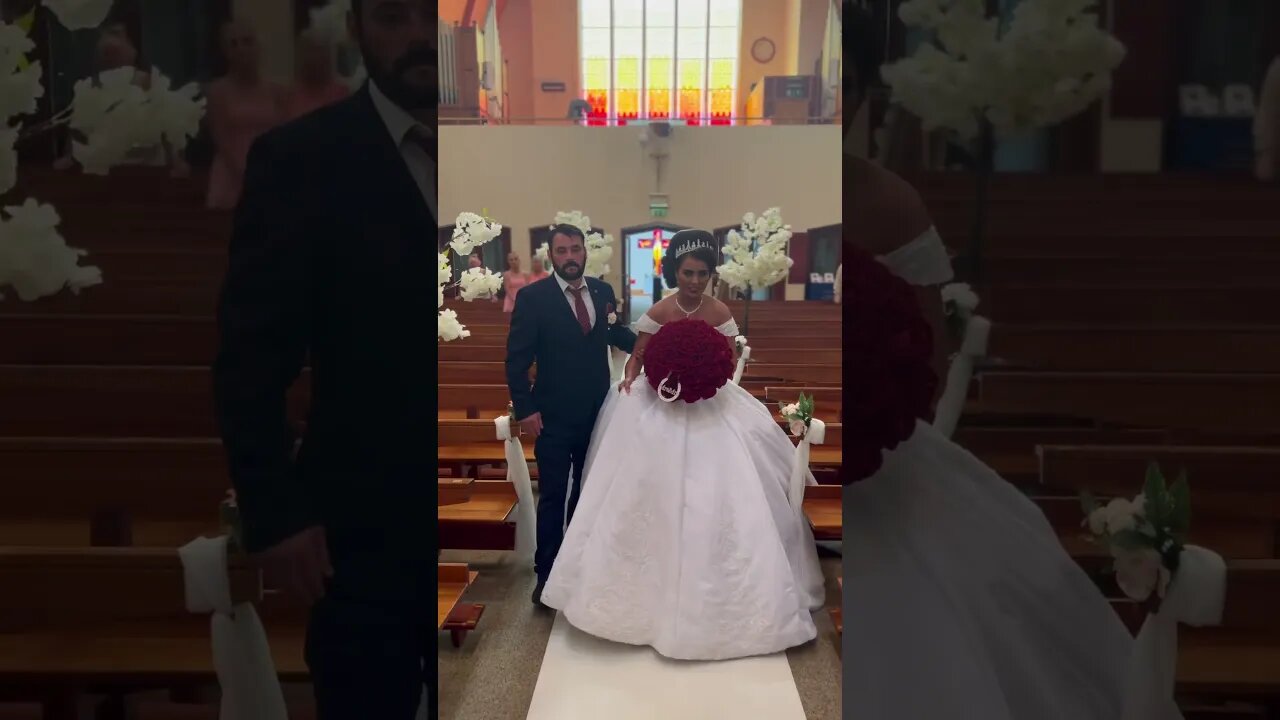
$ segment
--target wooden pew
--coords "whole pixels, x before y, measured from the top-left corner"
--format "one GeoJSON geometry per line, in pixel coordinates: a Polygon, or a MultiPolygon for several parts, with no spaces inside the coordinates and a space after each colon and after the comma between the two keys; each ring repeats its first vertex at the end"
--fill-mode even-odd
{"type": "Polygon", "coordinates": [[[476,581],[478,573],[469,569],[466,564],[448,563],[439,563],[438,568],[438,630],[447,630],[451,633],[453,645],[460,648],[467,632],[474,630],[484,610],[484,605],[462,603],[461,599],[468,587],[476,581]]]}
{"type": "MultiPolygon", "coordinates": [[[[211,373],[207,367],[107,366],[66,366],[0,365],[0,436],[37,437],[87,436],[92,437],[213,437],[218,435],[214,416],[211,373]]],[[[309,403],[309,371],[305,371],[289,392],[290,417],[303,420],[309,403]]]]}
{"type": "Polygon", "coordinates": [[[842,541],[842,486],[815,485],[806,487],[803,505],[804,511],[811,524],[816,540],[842,541]]]}
{"type": "Polygon", "coordinates": [[[1202,372],[1269,372],[1280,366],[1280,326],[1268,325],[1226,327],[1172,325],[1168,326],[1027,325],[998,323],[993,326],[988,355],[1007,363],[1007,367],[1052,371],[1202,372]]]}
{"type": "Polygon", "coordinates": [[[1267,303],[1275,293],[1271,287],[1239,287],[1225,288],[1187,287],[1145,288],[1128,286],[1102,289],[1074,287],[999,286],[980,289],[982,314],[999,323],[1027,324],[1148,325],[1272,325],[1276,320],[1267,303]]]}
{"type": "Polygon", "coordinates": [[[134,316],[38,314],[4,314],[0,303],[0,337],[15,338],[14,342],[0,343],[0,364],[25,365],[162,365],[195,366],[212,364],[217,348],[216,326],[212,317],[188,317],[168,315],[134,316]]]}
{"type": "MultiPolygon", "coordinates": [[[[439,547],[443,549],[499,550],[511,550],[515,548],[516,530],[514,513],[518,500],[513,485],[505,480],[472,480],[466,500],[438,506],[438,535],[439,547]]],[[[446,481],[440,480],[442,488],[446,481]]]]}
{"type": "Polygon", "coordinates": [[[135,546],[176,547],[201,534],[216,534],[219,528],[219,506],[230,484],[220,441],[208,439],[114,438],[22,438],[0,437],[0,466],[11,481],[0,483],[0,545],[95,546],[135,546]]]}
{"type": "Polygon", "coordinates": [[[1280,282],[1280,257],[1265,254],[1246,258],[1219,258],[1170,254],[1146,255],[1127,253],[1119,246],[1106,254],[1083,256],[1048,254],[989,257],[984,272],[993,284],[1018,284],[1032,286],[1114,287],[1119,286],[1156,287],[1209,285],[1214,282],[1266,286],[1280,282]]]}
{"type": "MultiPolygon", "coordinates": [[[[25,303],[12,298],[0,301],[0,314],[33,314],[146,315],[166,314],[193,317],[212,317],[215,313],[219,289],[218,281],[203,281],[195,283],[185,283],[180,279],[170,279],[160,283],[150,282],[114,282],[108,278],[102,284],[84,289],[77,294],[67,292],[25,303]]],[[[92,264],[91,256],[84,264],[92,264]]]]}
{"type": "MultiPolygon", "coordinates": [[[[185,607],[183,570],[176,549],[94,548],[4,548],[0,553],[0,651],[0,687],[7,697],[49,702],[48,717],[65,717],[67,700],[74,701],[84,689],[118,692],[203,686],[215,681],[208,617],[189,614],[185,607]]],[[[270,635],[271,649],[278,675],[283,682],[303,682],[309,677],[304,658],[304,623],[298,610],[264,602],[259,575],[233,556],[230,563],[232,594],[236,601],[257,602],[270,635]]]]}
{"type": "Polygon", "coordinates": [[[985,412],[1017,414],[1031,413],[1079,418],[1140,426],[1209,429],[1245,433],[1273,432],[1280,428],[1280,374],[1078,373],[985,372],[980,377],[980,408],[985,412]]]}

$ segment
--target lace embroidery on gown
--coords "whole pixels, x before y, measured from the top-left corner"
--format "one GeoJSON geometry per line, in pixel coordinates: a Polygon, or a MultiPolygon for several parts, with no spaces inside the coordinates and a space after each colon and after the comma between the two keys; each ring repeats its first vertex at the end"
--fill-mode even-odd
{"type": "MultiPolygon", "coordinates": [[[[661,324],[657,323],[650,315],[646,313],[635,323],[635,330],[642,333],[654,334],[661,328],[661,324]]],[[[715,328],[718,332],[728,337],[736,337],[740,334],[735,320],[731,318],[715,328]]]]}
{"type": "Polygon", "coordinates": [[[935,227],[931,227],[908,244],[877,258],[896,275],[913,285],[920,286],[940,285],[950,282],[954,276],[949,255],[935,227]]]}

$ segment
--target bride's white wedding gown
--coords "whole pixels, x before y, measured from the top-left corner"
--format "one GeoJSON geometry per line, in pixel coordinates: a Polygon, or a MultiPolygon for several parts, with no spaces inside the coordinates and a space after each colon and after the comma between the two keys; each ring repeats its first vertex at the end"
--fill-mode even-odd
{"type": "MultiPolygon", "coordinates": [[[[592,635],[622,643],[651,646],[666,657],[685,660],[716,660],[774,653],[810,641],[817,635],[811,612],[823,606],[824,584],[812,532],[802,513],[788,505],[787,487],[794,447],[766,405],[730,381],[711,398],[693,403],[661,401],[642,375],[633,383],[629,396],[612,389],[599,414],[584,468],[581,496],[541,598],[546,605],[561,610],[572,625],[592,635]]],[[[636,329],[653,334],[660,327],[646,315],[636,329]]],[[[739,334],[732,320],[716,329],[729,338],[739,334]]]]}
{"type": "MultiPolygon", "coordinates": [[[[960,446],[921,421],[912,437],[889,454],[878,473],[849,487],[844,494],[844,663],[848,665],[843,696],[845,716],[876,719],[983,720],[1119,720],[1131,636],[1096,586],[1063,549],[1054,529],[1029,498],[960,446]]],[[[880,260],[914,285],[938,285],[951,279],[950,263],[940,240],[933,231],[880,260]]]]}

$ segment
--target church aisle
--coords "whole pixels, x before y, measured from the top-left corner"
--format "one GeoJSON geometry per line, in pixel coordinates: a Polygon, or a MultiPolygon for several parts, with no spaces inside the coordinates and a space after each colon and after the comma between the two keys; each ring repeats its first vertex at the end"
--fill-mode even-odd
{"type": "Polygon", "coordinates": [[[775,720],[806,720],[785,653],[717,662],[681,662],[663,658],[650,648],[617,644],[593,637],[574,628],[563,616],[557,613],[528,714],[528,720],[590,720],[601,717],[629,720],[734,720],[745,717],[766,717],[775,720]]]}
{"type": "MultiPolygon", "coordinates": [[[[501,552],[444,551],[441,562],[466,562],[480,573],[476,584],[468,589],[468,601],[485,604],[484,621],[458,649],[453,647],[447,634],[440,634],[438,652],[440,675],[440,717],[455,720],[540,720],[547,718],[574,720],[576,716],[562,706],[542,705],[548,687],[538,688],[566,675],[585,694],[599,692],[600,683],[564,653],[571,626],[549,613],[535,611],[529,600],[533,582],[532,572],[516,565],[513,554],[501,552]]],[[[789,671],[780,674],[792,701],[792,714],[770,713],[768,717],[837,720],[840,716],[840,668],[834,629],[827,614],[814,615],[820,632],[818,640],[787,652],[789,671]]],[[[683,707],[693,711],[710,699],[721,677],[737,683],[732,697],[741,698],[743,669],[701,675],[692,664],[677,664],[672,667],[694,679],[672,681],[633,669],[643,656],[646,665],[662,669],[650,649],[622,647],[626,667],[617,670],[645,698],[677,698],[676,689],[686,685],[697,691],[683,707]]],[[[835,578],[839,573],[839,558],[822,559],[830,599],[835,597],[835,578]]],[[[625,703],[619,696],[606,712],[593,711],[583,717],[627,718],[618,714],[625,703]]],[[[633,717],[679,719],[682,715],[657,708],[633,717]]],[[[616,648],[574,632],[573,649],[598,644],[616,648]]],[[[781,655],[766,659],[770,674],[777,674],[781,655]]],[[[724,717],[752,717],[761,704],[754,704],[752,713],[738,710],[724,717]]],[[[571,697],[557,691],[553,700],[560,704],[571,697]]],[[[695,713],[687,716],[702,719],[720,716],[695,713]]],[[[618,652],[604,654],[621,663],[618,652]]],[[[753,674],[750,685],[760,686],[753,674]]]]}

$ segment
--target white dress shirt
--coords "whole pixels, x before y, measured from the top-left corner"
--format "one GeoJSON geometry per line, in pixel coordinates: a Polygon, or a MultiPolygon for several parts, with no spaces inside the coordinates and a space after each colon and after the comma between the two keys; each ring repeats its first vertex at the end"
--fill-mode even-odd
{"type": "MultiPolygon", "coordinates": [[[[577,318],[576,293],[569,290],[570,284],[557,273],[553,273],[556,281],[559,285],[565,298],[569,305],[575,319],[577,318]]],[[[592,328],[594,328],[596,322],[595,309],[590,289],[586,282],[586,277],[580,278],[581,286],[584,290],[582,292],[582,299],[586,306],[588,315],[592,328]]]]}
{"type": "Polygon", "coordinates": [[[387,98],[371,79],[368,84],[371,97],[375,108],[388,129],[433,216],[438,222],[436,177],[437,167],[426,151],[409,137],[409,133],[415,128],[431,137],[435,135],[434,129],[420,123],[405,110],[387,98]]]}

